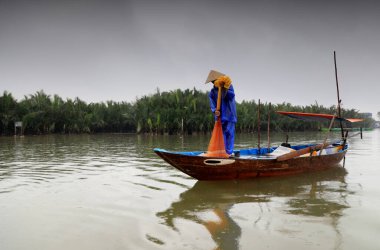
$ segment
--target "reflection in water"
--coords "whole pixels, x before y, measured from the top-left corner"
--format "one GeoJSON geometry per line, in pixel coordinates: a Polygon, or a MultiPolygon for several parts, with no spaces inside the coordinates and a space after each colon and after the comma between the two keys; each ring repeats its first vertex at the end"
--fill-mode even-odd
{"type": "MultiPolygon", "coordinates": [[[[345,180],[346,170],[340,166],[326,171],[290,177],[274,178],[267,178],[254,180],[211,182],[199,181],[191,188],[180,195],[180,200],[172,203],[168,209],[162,212],[157,213],[157,216],[162,219],[164,224],[177,231],[175,220],[180,219],[184,219],[192,221],[205,227],[216,244],[218,249],[239,249],[239,240],[242,231],[237,222],[231,216],[230,209],[238,204],[247,203],[253,203],[261,206],[262,203],[269,204],[279,197],[287,200],[282,209],[283,213],[308,216],[327,217],[333,218],[331,224],[339,237],[337,222],[343,210],[349,207],[346,201],[346,197],[349,192],[345,180]],[[207,218],[203,218],[208,214],[207,218]]],[[[260,220],[260,214],[257,219],[260,220]]]]}

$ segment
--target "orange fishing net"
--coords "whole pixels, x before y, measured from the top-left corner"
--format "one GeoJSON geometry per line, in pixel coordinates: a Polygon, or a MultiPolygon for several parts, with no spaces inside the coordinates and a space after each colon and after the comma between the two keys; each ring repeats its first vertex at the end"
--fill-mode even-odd
{"type": "Polygon", "coordinates": [[[221,119],[219,117],[215,123],[214,127],[210,141],[208,148],[208,150],[205,154],[205,156],[212,157],[228,158],[230,156],[226,153],[225,148],[224,139],[223,135],[221,119]]]}
{"type": "MultiPolygon", "coordinates": [[[[225,147],[223,135],[221,120],[220,115],[215,123],[208,149],[208,150],[204,156],[213,157],[227,158],[230,156],[225,152],[225,147]]],[[[221,103],[222,90],[222,86],[218,86],[217,109],[215,110],[220,111],[221,103]]]]}

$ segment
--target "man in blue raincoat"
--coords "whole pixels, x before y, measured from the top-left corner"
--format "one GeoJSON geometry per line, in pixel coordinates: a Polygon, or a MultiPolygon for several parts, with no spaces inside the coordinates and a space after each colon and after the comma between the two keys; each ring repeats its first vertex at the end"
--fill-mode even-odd
{"type": "Polygon", "coordinates": [[[233,87],[231,84],[231,79],[224,74],[214,70],[211,70],[207,79],[205,83],[213,82],[214,85],[210,92],[209,96],[210,102],[210,107],[215,116],[215,121],[220,116],[221,120],[224,139],[226,153],[230,155],[233,153],[234,143],[235,125],[237,121],[236,104],[235,99],[235,95],[233,87]],[[220,111],[216,110],[217,106],[218,92],[218,87],[222,87],[222,91],[221,104],[220,111]]]}

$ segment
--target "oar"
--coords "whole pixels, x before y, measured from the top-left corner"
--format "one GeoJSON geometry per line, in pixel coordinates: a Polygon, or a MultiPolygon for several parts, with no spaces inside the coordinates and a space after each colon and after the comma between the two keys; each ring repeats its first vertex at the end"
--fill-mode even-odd
{"type": "Polygon", "coordinates": [[[291,159],[307,153],[310,153],[312,149],[313,150],[317,150],[320,149],[324,147],[324,144],[318,144],[314,146],[310,146],[305,148],[290,152],[286,154],[282,155],[278,157],[277,156],[277,161],[283,161],[291,159]]]}
{"type": "Polygon", "coordinates": [[[333,124],[334,122],[335,116],[332,117],[334,118],[332,118],[329,126],[327,135],[326,135],[325,139],[322,144],[319,144],[315,146],[309,147],[294,151],[288,153],[280,156],[277,159],[277,161],[283,161],[308,153],[310,153],[312,149],[315,150],[320,149],[320,151],[319,155],[321,155],[322,151],[323,150],[325,146],[330,145],[326,143],[333,124]]]}
{"type": "MultiPolygon", "coordinates": [[[[322,145],[326,145],[327,140],[329,136],[331,129],[335,119],[335,114],[331,120],[328,130],[328,132],[324,141],[322,145]]],[[[323,148],[323,146],[319,153],[319,156],[322,154],[323,148]]]]}

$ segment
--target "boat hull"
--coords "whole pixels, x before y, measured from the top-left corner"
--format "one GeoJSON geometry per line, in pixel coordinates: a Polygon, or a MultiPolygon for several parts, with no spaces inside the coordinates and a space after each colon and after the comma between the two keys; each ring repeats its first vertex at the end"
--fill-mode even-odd
{"type": "Polygon", "coordinates": [[[299,157],[283,161],[278,161],[274,158],[266,157],[251,159],[242,158],[238,157],[226,159],[220,159],[194,155],[185,155],[174,152],[169,152],[164,150],[154,149],[155,153],[171,165],[186,174],[198,180],[220,180],[243,179],[263,177],[281,176],[298,174],[306,172],[317,171],[323,170],[338,165],[346,154],[346,150],[341,151],[333,154],[307,157],[299,157]]]}

